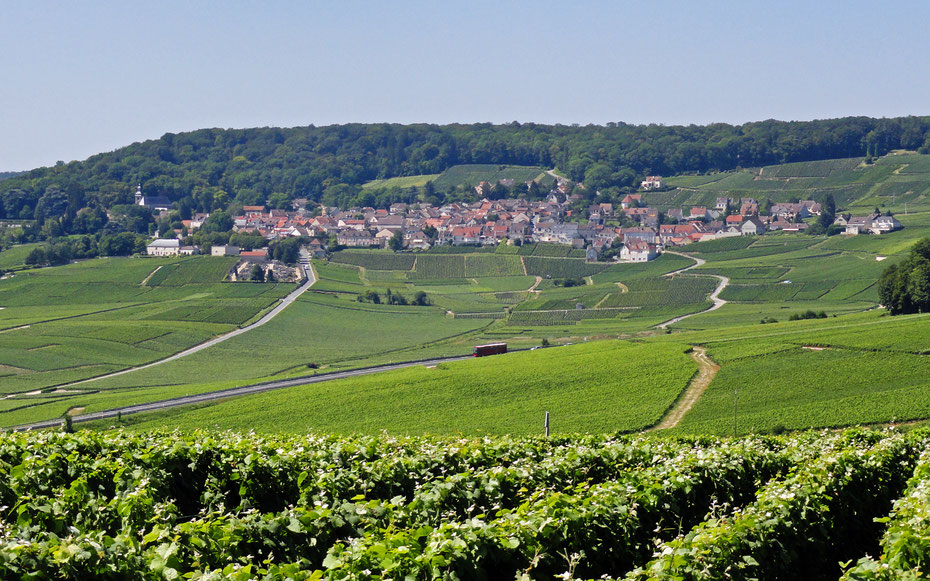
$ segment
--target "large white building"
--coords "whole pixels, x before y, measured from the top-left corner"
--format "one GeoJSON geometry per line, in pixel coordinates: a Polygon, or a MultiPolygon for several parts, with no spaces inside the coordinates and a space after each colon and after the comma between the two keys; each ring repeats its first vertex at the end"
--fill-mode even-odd
{"type": "Polygon", "coordinates": [[[146,248],[147,254],[151,256],[175,256],[181,253],[180,241],[176,239],[163,239],[157,238],[149,243],[146,248]]]}

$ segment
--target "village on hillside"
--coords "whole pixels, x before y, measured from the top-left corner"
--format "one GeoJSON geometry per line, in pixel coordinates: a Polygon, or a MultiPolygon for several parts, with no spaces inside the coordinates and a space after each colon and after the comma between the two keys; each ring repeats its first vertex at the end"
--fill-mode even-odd
{"type": "MultiPolygon", "coordinates": [[[[409,204],[397,203],[384,210],[368,207],[307,209],[306,200],[294,200],[291,210],[269,209],[264,206],[243,206],[240,214],[234,217],[233,232],[262,235],[268,241],[297,236],[308,240],[307,251],[316,258],[338,248],[391,248],[395,250],[426,250],[436,245],[473,246],[537,243],[562,244],[585,250],[588,261],[608,259],[638,263],[654,259],[665,249],[702,241],[739,236],[758,236],[770,231],[803,232],[811,225],[803,219],[822,215],[821,204],[812,200],[773,204],[763,209],[754,198],[718,198],[714,207],[673,208],[663,212],[647,204],[648,191],[664,188],[662,177],[650,176],[641,182],[640,193],[626,195],[618,206],[607,202],[588,206],[585,213],[577,210],[583,197],[572,192],[570,183],[560,179],[543,200],[485,198],[472,203],[451,203],[437,207],[426,203],[409,204]]],[[[837,214],[833,224],[845,234],[882,234],[902,228],[896,217],[875,213],[864,216],[837,214]]],[[[175,239],[156,239],[148,247],[148,254],[161,256],[198,253],[202,250],[175,239]]],[[[244,251],[229,245],[211,247],[211,255],[240,255],[244,262],[267,262],[266,249],[244,251]]],[[[176,232],[179,237],[200,227],[210,214],[196,214],[176,232]]],[[[137,205],[151,205],[157,211],[168,212],[167,200],[152,201],[137,192],[137,205]]],[[[479,196],[488,190],[489,183],[483,182],[474,188],[479,196]]]]}

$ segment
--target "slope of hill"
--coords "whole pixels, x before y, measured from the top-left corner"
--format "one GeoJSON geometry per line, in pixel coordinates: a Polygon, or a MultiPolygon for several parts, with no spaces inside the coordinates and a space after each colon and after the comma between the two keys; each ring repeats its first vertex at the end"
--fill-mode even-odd
{"type": "Polygon", "coordinates": [[[665,181],[675,189],[647,195],[649,202],[663,208],[698,205],[714,207],[717,197],[752,197],[760,201],[783,202],[793,199],[821,199],[827,194],[831,194],[839,207],[846,208],[870,209],[877,207],[902,212],[906,203],[911,211],[930,208],[930,156],[902,153],[884,156],[867,165],[864,158],[842,159],[795,163],[699,176],[675,176],[665,181]]]}
{"type": "MultiPolygon", "coordinates": [[[[712,357],[722,345],[741,343],[751,356],[720,360],[724,370],[707,393],[713,400],[716,385],[739,383],[741,365],[793,388],[794,406],[759,407],[746,429],[770,430],[777,426],[800,427],[929,418],[919,398],[908,397],[901,408],[871,404],[888,395],[868,384],[845,379],[854,351],[828,338],[818,340],[833,349],[823,358],[801,349],[823,330],[841,337],[845,328],[860,330],[865,341],[881,342],[884,319],[876,310],[875,280],[884,266],[904,259],[914,241],[930,233],[930,212],[900,216],[906,229],[882,236],[836,237],[778,234],[697,244],[684,249],[706,261],[702,266],[671,277],[664,276],[695,263],[690,257],[668,254],[645,264],[590,264],[558,246],[501,247],[502,252],[396,254],[388,251],[342,251],[330,261],[316,261],[317,282],[304,296],[261,330],[165,365],[55,391],[54,386],[159,357],[145,349],[157,345],[162,357],[183,347],[147,335],[162,328],[207,329],[192,322],[233,316],[228,299],[219,310],[210,298],[178,288],[155,289],[169,301],[149,304],[138,284],[160,262],[149,259],[102,260],[23,273],[0,284],[0,320],[5,328],[31,326],[8,331],[0,359],[1,381],[14,396],[2,401],[0,426],[58,417],[72,406],[94,411],[268,380],[385,363],[468,354],[474,344],[503,340],[513,348],[618,337],[662,341],[667,336],[655,327],[681,315],[704,312],[720,275],[730,279],[720,296],[724,307],[670,324],[673,342],[706,345],[712,357]],[[875,414],[835,416],[821,411],[825,404],[803,399],[790,377],[772,376],[772,368],[790,367],[792,360],[830,367],[819,395],[853,399],[875,414]],[[88,304],[105,296],[93,291],[83,274],[103,263],[111,266],[109,278],[133,282],[115,301],[137,301],[111,313],[106,305],[88,304]],[[52,310],[35,306],[46,297],[68,295],[71,303],[52,310]],[[793,350],[768,361],[752,357],[768,354],[771,342],[793,350]],[[789,321],[805,311],[824,312],[828,318],[817,321],[789,321]],[[103,338],[120,347],[120,360],[100,346],[103,338]],[[563,256],[547,256],[561,249],[563,256]]],[[[460,409],[488,421],[485,430],[500,433],[514,428],[488,411],[506,404],[505,392],[488,395],[479,406],[454,387],[461,383],[452,372],[438,391],[450,399],[440,407],[460,409]]],[[[879,368],[884,360],[909,372],[887,389],[921,389],[926,358],[916,352],[899,353],[893,348],[870,356],[879,368]]],[[[700,401],[680,427],[715,431],[729,425],[725,403],[704,409],[700,401]]],[[[252,417],[242,402],[216,407],[232,421],[260,428],[276,413],[282,417],[301,406],[291,401],[270,416],[252,417]]],[[[412,371],[384,380],[397,386],[396,397],[421,380],[412,371]]],[[[370,378],[356,401],[376,400],[384,395],[378,379],[370,378]]],[[[901,326],[896,333],[922,346],[921,324],[901,326]]],[[[337,414],[346,430],[368,430],[371,423],[351,424],[365,414],[337,414]]],[[[607,410],[588,414],[578,425],[593,429],[610,416],[607,410]]],[[[619,377],[641,377],[631,366],[606,356],[619,377]]],[[[419,424],[387,423],[378,428],[412,430],[419,424]]],[[[170,422],[186,423],[186,414],[173,411],[170,422]]],[[[313,387],[324,403],[330,387],[313,387]]],[[[229,294],[218,283],[203,292],[229,294]]],[[[528,389],[526,404],[543,394],[528,389]]],[[[285,395],[266,395],[268,403],[285,395]]]]}
{"type": "Polygon", "coordinates": [[[735,126],[718,124],[701,127],[615,125],[574,127],[531,124],[415,125],[348,125],[321,127],[243,129],[239,130],[204,129],[135,144],[79,162],[38,169],[0,182],[0,217],[32,218],[45,194],[51,198],[42,204],[43,215],[74,205],[73,212],[85,205],[130,203],[135,184],[141,184],[148,195],[163,195],[174,201],[189,199],[188,206],[209,210],[231,198],[245,204],[261,203],[273,193],[281,193],[290,198],[303,197],[333,205],[350,205],[363,183],[376,179],[439,173],[457,164],[483,164],[558,167],[593,189],[635,186],[639,175],[732,170],[739,167],[883,154],[898,148],[926,150],[930,128],[930,118],[909,117],[892,119],[851,118],[805,122],[766,121],[735,126]],[[62,208],[49,189],[66,193],[62,208]]]}

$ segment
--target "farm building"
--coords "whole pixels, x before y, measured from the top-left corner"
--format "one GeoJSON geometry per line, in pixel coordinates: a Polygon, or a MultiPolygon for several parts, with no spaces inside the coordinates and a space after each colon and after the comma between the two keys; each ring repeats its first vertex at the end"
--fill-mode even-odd
{"type": "Polygon", "coordinates": [[[844,234],[852,235],[865,234],[882,234],[898,230],[903,227],[899,221],[893,216],[885,216],[878,214],[872,214],[867,216],[855,217],[850,218],[846,224],[844,234]]]}
{"type": "Polygon", "coordinates": [[[356,230],[351,227],[342,231],[337,234],[337,243],[344,246],[351,247],[368,247],[376,243],[370,232],[366,230],[356,230]]]}
{"type": "Polygon", "coordinates": [[[902,227],[901,223],[893,216],[878,216],[873,220],[871,228],[872,233],[879,234],[890,232],[901,229],[902,227]]]}
{"type": "Polygon", "coordinates": [[[238,256],[240,253],[240,249],[238,246],[224,245],[211,246],[211,256],[238,256]]]}
{"type": "Polygon", "coordinates": [[[164,239],[156,238],[146,246],[146,251],[147,255],[154,256],[176,256],[181,254],[181,248],[180,241],[176,239],[164,239]]]}
{"type": "Polygon", "coordinates": [[[263,263],[267,262],[269,258],[267,249],[264,248],[251,251],[244,251],[240,252],[240,257],[244,262],[251,263],[263,263]]]}
{"type": "Polygon", "coordinates": [[[743,223],[740,228],[742,235],[761,235],[766,231],[766,227],[757,216],[752,216],[743,223]]]}
{"type": "Polygon", "coordinates": [[[658,256],[658,252],[654,244],[642,242],[631,242],[623,244],[619,256],[620,260],[634,262],[646,262],[652,260],[658,256]]]}

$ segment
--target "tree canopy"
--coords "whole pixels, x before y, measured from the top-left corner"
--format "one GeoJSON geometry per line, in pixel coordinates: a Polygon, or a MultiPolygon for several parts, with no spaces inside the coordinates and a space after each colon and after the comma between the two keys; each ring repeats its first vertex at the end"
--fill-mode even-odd
{"type": "MultiPolygon", "coordinates": [[[[772,164],[883,154],[899,148],[930,152],[930,117],[873,118],[851,117],[803,122],[766,121],[737,125],[676,126],[615,124],[581,126],[522,124],[493,125],[488,123],[443,125],[355,124],[288,128],[206,129],[164,136],[79,161],[34,170],[0,180],[0,219],[37,220],[40,228],[53,219],[62,234],[91,233],[101,230],[105,210],[132,204],[136,184],[141,184],[146,196],[167,196],[184,220],[193,214],[266,203],[281,209],[297,198],[328,205],[385,205],[419,196],[442,202],[446,194],[427,184],[421,192],[361,189],[362,184],[375,179],[439,173],[457,164],[503,164],[558,167],[575,182],[586,181],[589,190],[633,187],[641,175],[715,171],[772,164]]],[[[111,229],[144,233],[151,225],[126,211],[127,222],[111,225],[111,229]]],[[[489,196],[507,195],[506,190],[490,188],[489,196]]]]}
{"type": "Polygon", "coordinates": [[[930,237],[919,240],[913,247],[907,259],[898,264],[892,264],[884,270],[878,281],[878,290],[881,303],[887,308],[892,315],[930,312],[930,237]]]}

